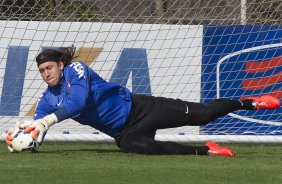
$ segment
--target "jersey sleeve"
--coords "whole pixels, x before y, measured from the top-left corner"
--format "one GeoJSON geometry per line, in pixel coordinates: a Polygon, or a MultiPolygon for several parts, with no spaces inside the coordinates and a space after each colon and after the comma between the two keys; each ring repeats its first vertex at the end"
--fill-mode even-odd
{"type": "Polygon", "coordinates": [[[87,101],[88,96],[89,92],[89,79],[87,76],[87,66],[84,64],[79,62],[75,62],[70,65],[65,69],[64,73],[66,80],[70,82],[68,85],[70,85],[70,98],[67,103],[66,103],[54,113],[57,117],[59,121],[61,121],[65,119],[70,118],[74,116],[79,115],[80,112],[84,107],[87,101]]]}
{"type": "Polygon", "coordinates": [[[35,113],[33,119],[35,120],[40,119],[54,112],[54,108],[49,104],[45,97],[45,93],[43,93],[39,99],[37,103],[36,110],[35,108],[35,113]]]}

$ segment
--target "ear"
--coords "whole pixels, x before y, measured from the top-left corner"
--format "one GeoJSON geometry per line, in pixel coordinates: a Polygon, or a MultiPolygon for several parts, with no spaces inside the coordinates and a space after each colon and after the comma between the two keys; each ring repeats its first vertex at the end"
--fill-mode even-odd
{"type": "Polygon", "coordinates": [[[58,65],[61,71],[62,70],[64,69],[64,64],[61,60],[58,64],[58,65]]]}

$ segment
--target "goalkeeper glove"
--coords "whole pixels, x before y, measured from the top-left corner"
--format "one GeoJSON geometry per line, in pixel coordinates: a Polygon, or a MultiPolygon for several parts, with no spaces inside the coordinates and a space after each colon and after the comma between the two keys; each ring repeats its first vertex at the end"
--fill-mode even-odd
{"type": "Polygon", "coordinates": [[[53,125],[58,122],[58,120],[55,114],[51,114],[44,117],[44,118],[33,121],[27,121],[21,124],[20,125],[21,128],[25,128],[25,132],[31,132],[31,135],[33,139],[36,139],[39,144],[43,144],[42,143],[44,136],[49,128],[53,125]]]}
{"type": "Polygon", "coordinates": [[[12,146],[13,135],[12,135],[15,131],[19,130],[19,129],[21,122],[19,121],[17,121],[15,127],[9,129],[6,136],[6,143],[8,147],[8,149],[10,152],[14,152],[14,150],[12,146]]]}

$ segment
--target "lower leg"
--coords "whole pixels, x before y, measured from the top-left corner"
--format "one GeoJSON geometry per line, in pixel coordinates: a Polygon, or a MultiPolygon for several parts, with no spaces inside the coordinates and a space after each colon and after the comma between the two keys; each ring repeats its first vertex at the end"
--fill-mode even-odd
{"type": "Polygon", "coordinates": [[[192,146],[180,144],[173,142],[157,142],[162,149],[163,150],[163,154],[186,155],[208,155],[209,147],[205,146],[192,146]]]}
{"type": "Polygon", "coordinates": [[[229,100],[221,99],[217,99],[212,101],[206,105],[207,107],[208,108],[213,110],[216,111],[215,114],[216,116],[220,116],[225,115],[231,112],[239,110],[253,110],[254,108],[253,104],[252,103],[253,101],[248,99],[244,100],[229,100]]]}
{"type": "Polygon", "coordinates": [[[189,103],[189,118],[191,119],[188,121],[194,123],[191,125],[204,125],[216,119],[221,116],[226,115],[231,112],[238,110],[249,110],[255,108],[252,104],[252,100],[244,100],[240,101],[238,100],[234,100],[216,99],[207,104],[195,103],[189,103]]]}
{"type": "Polygon", "coordinates": [[[120,144],[120,148],[121,148],[123,152],[130,153],[146,154],[151,155],[207,155],[209,150],[209,146],[190,146],[177,143],[173,142],[167,142],[155,141],[154,138],[143,136],[142,136],[131,135],[121,140],[120,144]]]}

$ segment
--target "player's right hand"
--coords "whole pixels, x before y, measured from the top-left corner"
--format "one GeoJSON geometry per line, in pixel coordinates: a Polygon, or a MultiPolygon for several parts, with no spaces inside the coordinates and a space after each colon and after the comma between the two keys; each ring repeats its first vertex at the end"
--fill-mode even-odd
{"type": "Polygon", "coordinates": [[[6,136],[6,143],[8,147],[8,149],[10,152],[14,152],[13,148],[12,147],[12,142],[13,138],[12,134],[13,134],[15,130],[19,129],[21,122],[19,121],[17,121],[15,125],[15,127],[9,129],[6,136]]]}
{"type": "Polygon", "coordinates": [[[36,139],[39,144],[42,144],[43,140],[43,136],[47,131],[49,127],[43,123],[46,123],[40,119],[39,120],[31,121],[26,121],[19,126],[24,129],[25,132],[30,132],[33,139],[36,139]]]}
{"type": "Polygon", "coordinates": [[[32,121],[26,121],[21,124],[20,123],[20,127],[25,129],[25,132],[31,132],[31,134],[32,138],[36,140],[39,144],[42,144],[44,137],[46,134],[49,128],[54,124],[58,122],[58,120],[55,114],[51,114],[44,117],[43,118],[32,121]]]}

